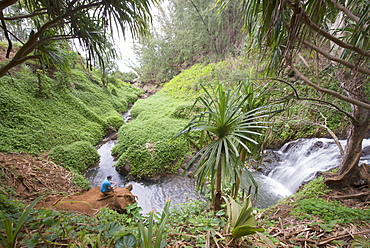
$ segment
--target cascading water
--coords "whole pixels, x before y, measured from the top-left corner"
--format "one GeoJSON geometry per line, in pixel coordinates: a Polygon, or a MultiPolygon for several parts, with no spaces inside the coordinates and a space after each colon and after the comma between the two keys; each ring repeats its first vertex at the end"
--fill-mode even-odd
{"type": "MultiPolygon", "coordinates": [[[[301,139],[290,142],[277,151],[266,151],[265,158],[269,152],[269,161],[267,170],[263,173],[257,171],[252,173],[259,186],[258,195],[254,203],[255,207],[264,208],[272,205],[282,198],[293,194],[304,183],[316,177],[318,173],[330,170],[340,164],[341,158],[338,147],[332,139],[316,138],[310,139],[301,139]]],[[[132,193],[138,197],[138,205],[143,208],[143,213],[147,213],[152,210],[161,211],[167,199],[171,199],[172,204],[180,204],[193,199],[198,200],[203,200],[203,197],[196,192],[194,179],[177,175],[169,175],[155,181],[135,180],[129,180],[117,172],[114,167],[115,161],[111,154],[111,149],[117,142],[113,140],[109,140],[98,149],[100,156],[100,161],[99,166],[88,171],[86,175],[92,187],[99,186],[107,175],[112,175],[114,180],[118,183],[117,187],[123,187],[129,184],[133,185],[132,193]]],[[[363,140],[363,148],[368,152],[361,157],[360,163],[365,163],[370,164],[370,139],[363,140]]],[[[130,117],[128,111],[123,117],[127,121],[130,117]]],[[[345,146],[346,141],[341,141],[342,146],[345,146]]]]}
{"type": "MultiPolygon", "coordinates": [[[[277,160],[272,170],[266,175],[270,178],[286,187],[286,189],[293,193],[304,183],[313,179],[317,176],[318,173],[328,171],[338,166],[342,159],[338,147],[332,139],[320,138],[312,138],[310,139],[300,139],[287,143],[280,150],[273,152],[276,156],[277,160]]],[[[370,163],[370,155],[366,155],[361,158],[360,163],[370,163]]],[[[365,139],[363,142],[363,148],[370,146],[370,139],[365,139]]],[[[347,142],[345,140],[341,140],[340,142],[343,148],[347,142]]]]}

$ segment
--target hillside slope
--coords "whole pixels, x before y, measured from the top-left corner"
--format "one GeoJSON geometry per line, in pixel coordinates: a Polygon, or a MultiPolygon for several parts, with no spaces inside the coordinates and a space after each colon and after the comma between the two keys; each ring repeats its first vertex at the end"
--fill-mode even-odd
{"type": "Polygon", "coordinates": [[[71,69],[68,75],[63,75],[57,72],[51,75],[42,74],[39,78],[29,67],[23,66],[11,76],[0,77],[0,137],[0,152],[24,152],[36,154],[48,151],[57,145],[67,145],[77,141],[86,141],[94,145],[102,139],[109,126],[117,129],[124,123],[119,113],[126,111],[129,104],[135,101],[142,91],[126,83],[117,81],[108,85],[108,87],[103,86],[98,76],[91,72],[87,72],[79,69],[71,69]]]}

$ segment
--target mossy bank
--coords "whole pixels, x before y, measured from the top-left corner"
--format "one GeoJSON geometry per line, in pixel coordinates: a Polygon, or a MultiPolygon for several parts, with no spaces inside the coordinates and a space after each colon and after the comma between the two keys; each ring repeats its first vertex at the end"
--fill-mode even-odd
{"type": "Polygon", "coordinates": [[[61,165],[78,173],[82,173],[99,159],[95,146],[106,134],[109,129],[118,130],[124,122],[121,113],[127,110],[129,104],[134,103],[143,91],[127,83],[122,82],[119,78],[112,78],[107,86],[103,84],[97,72],[85,70],[81,67],[73,68],[66,73],[42,71],[37,74],[32,66],[23,65],[0,79],[0,133],[1,137],[0,144],[0,152],[7,153],[28,153],[34,155],[51,151],[50,155],[61,165]]]}

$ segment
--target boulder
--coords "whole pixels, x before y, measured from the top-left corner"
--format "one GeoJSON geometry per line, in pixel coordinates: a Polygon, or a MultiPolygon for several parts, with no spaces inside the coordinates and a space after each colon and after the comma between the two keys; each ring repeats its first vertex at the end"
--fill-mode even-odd
{"type": "Polygon", "coordinates": [[[136,202],[136,197],[131,193],[132,185],[128,185],[127,187],[121,188],[115,188],[114,191],[104,194],[100,191],[100,187],[96,187],[92,188],[88,191],[81,194],[70,196],[65,197],[59,196],[51,196],[47,198],[43,201],[36,205],[36,207],[41,208],[50,208],[56,210],[64,210],[84,214],[91,216],[95,215],[102,208],[106,207],[116,211],[119,213],[124,213],[126,206],[136,202]]]}

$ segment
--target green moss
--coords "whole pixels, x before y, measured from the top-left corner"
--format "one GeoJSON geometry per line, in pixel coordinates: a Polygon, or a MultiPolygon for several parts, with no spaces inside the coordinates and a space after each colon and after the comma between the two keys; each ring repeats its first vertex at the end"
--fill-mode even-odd
{"type": "Polygon", "coordinates": [[[183,140],[169,140],[153,143],[147,143],[143,145],[129,146],[127,150],[120,156],[116,164],[117,167],[122,167],[129,163],[131,168],[131,174],[139,178],[148,178],[153,177],[159,175],[170,173],[175,173],[179,168],[188,149],[186,142],[183,140]]]}
{"type": "Polygon", "coordinates": [[[122,117],[123,116],[118,115],[117,116],[113,116],[107,117],[106,121],[107,125],[108,125],[112,126],[115,130],[119,130],[120,127],[125,123],[122,117]]]}
{"type": "Polygon", "coordinates": [[[316,198],[319,196],[327,194],[330,190],[326,184],[324,182],[324,178],[321,176],[317,178],[313,180],[312,180],[296,193],[296,197],[298,197],[298,199],[309,198],[316,198]]]}
{"type": "Polygon", "coordinates": [[[336,223],[350,223],[354,220],[359,222],[363,221],[368,223],[370,219],[370,210],[352,209],[342,205],[340,202],[327,202],[325,199],[317,198],[312,198],[302,199],[297,202],[295,207],[292,212],[299,220],[310,219],[312,215],[318,217],[327,223],[333,221],[336,223]]]}
{"type": "Polygon", "coordinates": [[[152,177],[159,174],[176,172],[181,162],[188,149],[187,143],[184,139],[172,140],[179,130],[187,123],[187,119],[175,118],[178,105],[183,105],[184,101],[173,99],[159,93],[146,99],[138,100],[132,108],[131,113],[133,120],[129,123],[121,127],[119,131],[119,139],[117,145],[112,149],[112,153],[116,155],[119,159],[115,166],[120,167],[130,164],[132,175],[139,177],[152,177]]]}
{"type": "Polygon", "coordinates": [[[88,142],[84,141],[78,141],[66,146],[57,146],[50,152],[50,156],[53,160],[55,162],[63,167],[79,173],[84,173],[87,169],[87,168],[91,166],[99,160],[99,155],[95,147],[88,142]]]}
{"type": "Polygon", "coordinates": [[[29,66],[24,66],[14,73],[13,77],[5,76],[0,79],[0,134],[2,138],[0,142],[0,152],[24,152],[36,154],[51,150],[54,146],[71,144],[76,141],[86,141],[93,145],[99,142],[105,134],[106,124],[113,124],[118,129],[120,125],[120,112],[126,111],[129,103],[133,103],[142,91],[130,85],[119,80],[115,83],[106,87],[102,87],[98,77],[92,72],[87,72],[77,69],[71,69],[69,74],[54,73],[55,79],[50,78],[43,74],[40,82],[29,66]],[[114,88],[115,94],[110,93],[114,88]],[[110,119],[113,115],[117,118],[110,119]]]}

